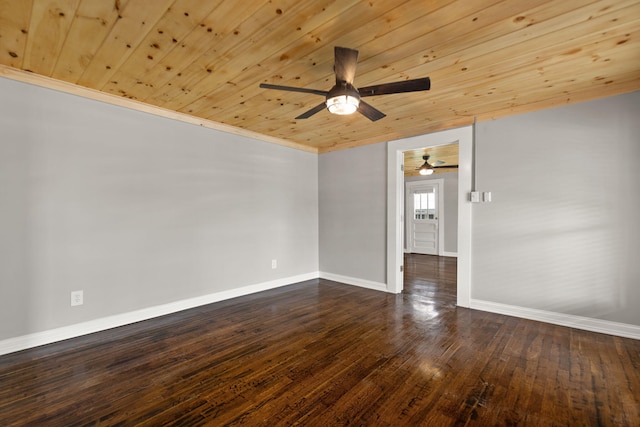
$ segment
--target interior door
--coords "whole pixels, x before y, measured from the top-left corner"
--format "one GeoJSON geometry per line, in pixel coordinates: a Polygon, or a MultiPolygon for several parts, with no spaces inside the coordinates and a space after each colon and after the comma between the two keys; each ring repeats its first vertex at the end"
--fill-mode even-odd
{"type": "Polygon", "coordinates": [[[413,189],[410,196],[411,207],[410,211],[411,215],[410,220],[410,252],[422,254],[438,255],[439,234],[438,225],[439,208],[438,205],[438,186],[426,184],[419,188],[413,189]]]}

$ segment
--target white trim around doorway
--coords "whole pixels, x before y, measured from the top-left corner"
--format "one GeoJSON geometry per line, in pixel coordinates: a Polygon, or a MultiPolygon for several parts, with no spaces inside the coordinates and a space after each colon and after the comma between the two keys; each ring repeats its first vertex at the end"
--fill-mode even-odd
{"type": "Polygon", "coordinates": [[[471,234],[472,208],[470,200],[470,194],[472,187],[473,126],[464,127],[393,141],[389,141],[387,147],[388,151],[387,226],[387,291],[393,293],[400,293],[403,288],[403,277],[402,273],[404,245],[404,177],[402,169],[404,155],[404,151],[421,148],[445,145],[455,143],[459,143],[458,194],[458,256],[457,279],[457,306],[470,307],[471,285],[471,234]]]}

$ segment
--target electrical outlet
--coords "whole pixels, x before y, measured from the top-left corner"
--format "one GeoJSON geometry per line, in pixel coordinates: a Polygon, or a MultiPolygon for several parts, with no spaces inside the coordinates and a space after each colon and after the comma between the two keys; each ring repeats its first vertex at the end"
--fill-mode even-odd
{"type": "Polygon", "coordinates": [[[272,261],[272,269],[276,269],[277,267],[277,261],[278,260],[274,259],[272,261]]]}
{"type": "Polygon", "coordinates": [[[71,306],[76,306],[83,305],[83,290],[79,290],[77,291],[72,291],[71,294],[71,306]]]}

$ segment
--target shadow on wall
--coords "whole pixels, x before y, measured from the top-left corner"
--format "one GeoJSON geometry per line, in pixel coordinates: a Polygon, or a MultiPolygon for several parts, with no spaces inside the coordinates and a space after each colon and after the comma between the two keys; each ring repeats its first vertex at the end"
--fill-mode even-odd
{"type": "Polygon", "coordinates": [[[638,141],[640,134],[640,92],[521,115],[477,124],[477,179],[482,191],[492,191],[493,202],[474,205],[473,268],[475,279],[471,295],[474,299],[636,325],[640,325],[640,286],[640,264],[637,259],[640,248],[640,226],[636,216],[640,206],[640,145],[638,141]]]}

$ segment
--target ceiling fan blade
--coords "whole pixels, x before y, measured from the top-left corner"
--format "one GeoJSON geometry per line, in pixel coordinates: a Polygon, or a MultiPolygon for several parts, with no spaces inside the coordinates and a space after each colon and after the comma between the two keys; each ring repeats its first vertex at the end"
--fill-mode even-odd
{"type": "Polygon", "coordinates": [[[431,85],[429,77],[415,79],[375,85],[357,89],[362,97],[410,92],[429,90],[431,85]]]}
{"type": "Polygon", "coordinates": [[[369,104],[361,100],[359,104],[358,111],[363,115],[372,121],[376,121],[385,117],[386,115],[369,104]]]}
{"type": "Polygon", "coordinates": [[[306,119],[326,108],[326,104],[324,102],[296,117],[294,118],[297,119],[306,119]]]}
{"type": "Polygon", "coordinates": [[[345,82],[352,85],[355,76],[358,54],[357,50],[341,47],[335,47],[334,52],[335,58],[334,69],[336,77],[336,83],[345,82]]]}
{"type": "Polygon", "coordinates": [[[439,168],[437,169],[444,168],[454,168],[456,169],[460,166],[456,165],[445,165],[441,166],[431,166],[434,168],[439,168]]]}
{"type": "Polygon", "coordinates": [[[288,86],[276,85],[271,84],[261,83],[260,88],[272,89],[279,90],[297,92],[306,93],[310,93],[325,96],[328,94],[328,91],[317,90],[313,89],[293,87],[288,86]]]}

